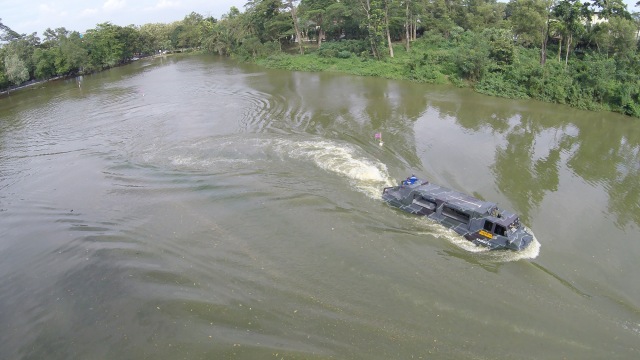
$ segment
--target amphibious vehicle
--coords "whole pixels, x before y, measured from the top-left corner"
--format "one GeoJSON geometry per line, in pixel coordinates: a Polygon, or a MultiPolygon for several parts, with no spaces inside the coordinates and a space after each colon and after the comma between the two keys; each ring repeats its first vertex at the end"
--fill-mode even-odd
{"type": "Polygon", "coordinates": [[[382,198],[391,205],[410,213],[426,217],[446,227],[451,229],[476,245],[484,246],[493,250],[500,249],[508,249],[518,251],[524,250],[533,240],[533,234],[521,224],[517,215],[506,210],[498,208],[496,203],[481,200],[466,194],[416,178],[412,176],[403,181],[398,186],[383,188],[382,198]]]}

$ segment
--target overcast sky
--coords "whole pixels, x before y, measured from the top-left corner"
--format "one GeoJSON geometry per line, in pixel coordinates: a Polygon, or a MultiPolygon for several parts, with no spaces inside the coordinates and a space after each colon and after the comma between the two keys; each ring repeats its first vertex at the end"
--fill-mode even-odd
{"type": "Polygon", "coordinates": [[[83,32],[88,29],[93,28],[99,23],[110,22],[117,25],[124,26],[132,24],[141,25],[148,23],[168,23],[182,19],[193,11],[205,16],[212,16],[218,19],[234,5],[244,13],[244,5],[248,0],[0,0],[0,17],[2,23],[20,34],[29,34],[36,32],[40,35],[48,28],[64,27],[68,30],[83,32]]]}
{"type": "MultiPolygon", "coordinates": [[[[3,24],[22,34],[29,34],[36,32],[40,35],[48,28],[64,27],[68,30],[83,32],[88,29],[93,28],[99,23],[110,22],[117,25],[124,26],[132,24],[141,25],[148,23],[168,23],[182,19],[193,11],[205,16],[212,16],[218,19],[234,5],[244,13],[244,5],[248,0],[0,0],[0,18],[3,24]]],[[[634,6],[637,0],[624,0],[630,12],[634,12],[640,10],[634,6]]]]}

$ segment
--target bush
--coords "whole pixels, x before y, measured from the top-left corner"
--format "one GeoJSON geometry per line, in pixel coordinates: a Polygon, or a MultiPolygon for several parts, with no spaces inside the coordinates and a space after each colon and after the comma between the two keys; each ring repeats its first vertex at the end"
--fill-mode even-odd
{"type": "Polygon", "coordinates": [[[304,55],[304,56],[280,53],[271,55],[261,60],[257,61],[259,64],[268,68],[299,71],[323,71],[327,69],[329,65],[326,61],[318,61],[325,59],[320,59],[315,56],[304,55]]]}
{"type": "Polygon", "coordinates": [[[368,41],[362,40],[325,41],[320,48],[305,55],[288,56],[277,54],[278,50],[272,43],[261,46],[246,40],[244,52],[247,59],[257,55],[268,58],[259,61],[267,67],[303,71],[333,71],[365,76],[373,76],[391,79],[407,79],[424,83],[450,83],[459,87],[473,86],[477,92],[489,95],[511,98],[531,98],[542,101],[564,104],[583,109],[594,110],[610,110],[640,118],[640,81],[636,75],[640,70],[640,57],[609,57],[597,54],[586,53],[582,58],[573,57],[568,66],[551,55],[544,66],[539,64],[540,49],[515,46],[504,30],[490,29],[482,33],[459,31],[454,38],[448,40],[438,33],[427,33],[412,43],[409,53],[399,44],[395,58],[386,57],[382,60],[372,60],[368,41]]]}
{"type": "Polygon", "coordinates": [[[409,78],[415,81],[429,83],[438,84],[442,84],[447,83],[447,77],[441,72],[440,72],[438,67],[433,65],[423,65],[419,66],[409,66],[409,78]]]}
{"type": "Polygon", "coordinates": [[[489,46],[488,41],[479,34],[470,33],[466,33],[460,45],[456,48],[455,60],[458,70],[461,76],[472,81],[476,81],[482,78],[490,63],[489,54],[489,46]]]}
{"type": "Polygon", "coordinates": [[[367,55],[369,50],[369,45],[367,41],[361,40],[344,40],[340,41],[332,41],[323,43],[315,52],[318,56],[326,58],[336,57],[339,58],[347,58],[355,54],[360,54],[363,52],[367,52],[367,55]],[[342,57],[347,55],[348,52],[350,56],[342,57]]]}
{"type": "Polygon", "coordinates": [[[424,33],[422,37],[419,38],[415,41],[412,44],[413,49],[418,49],[422,51],[433,49],[445,48],[449,46],[449,43],[440,33],[432,31],[424,33]]]}
{"type": "Polygon", "coordinates": [[[324,46],[315,51],[318,56],[326,58],[337,57],[338,53],[338,50],[332,47],[324,46]]]}
{"type": "Polygon", "coordinates": [[[476,91],[484,94],[509,98],[528,98],[526,90],[521,84],[516,81],[511,80],[505,77],[505,73],[499,72],[488,72],[475,86],[476,91]]]}
{"type": "Polygon", "coordinates": [[[638,83],[633,84],[631,83],[620,83],[616,88],[612,100],[612,104],[614,108],[624,114],[636,117],[640,117],[640,105],[639,101],[640,95],[640,88],[638,83]]]}
{"type": "Polygon", "coordinates": [[[483,29],[482,37],[489,40],[489,53],[491,58],[500,65],[512,64],[515,57],[515,49],[513,41],[513,35],[511,31],[506,29],[491,28],[483,29]]]}
{"type": "Polygon", "coordinates": [[[527,85],[528,92],[531,97],[538,100],[562,104],[567,104],[569,96],[569,90],[572,86],[572,79],[564,69],[564,64],[551,60],[546,63],[544,67],[537,65],[530,65],[531,69],[527,85]]]}

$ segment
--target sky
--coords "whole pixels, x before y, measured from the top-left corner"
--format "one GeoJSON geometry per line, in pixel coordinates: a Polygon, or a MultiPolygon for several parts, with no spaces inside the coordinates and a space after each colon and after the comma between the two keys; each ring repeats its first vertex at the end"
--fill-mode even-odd
{"type": "MultiPolygon", "coordinates": [[[[107,22],[120,26],[135,25],[143,25],[147,23],[168,23],[182,19],[190,13],[194,11],[206,17],[211,16],[219,20],[233,6],[244,12],[244,6],[248,0],[0,0],[0,17],[2,23],[20,34],[30,34],[36,31],[40,36],[48,28],[53,29],[64,26],[67,30],[84,32],[88,29],[95,28],[96,24],[107,22]]],[[[630,12],[640,11],[635,6],[636,0],[624,0],[630,12]]]]}
{"type": "Polygon", "coordinates": [[[48,28],[53,29],[64,26],[67,30],[83,32],[94,27],[99,23],[110,22],[118,26],[137,25],[143,25],[147,23],[168,23],[182,19],[193,11],[205,16],[212,16],[219,20],[222,15],[228,13],[230,8],[235,5],[242,13],[247,0],[0,0],[0,18],[2,23],[20,34],[30,34],[36,31],[40,36],[48,28]]]}

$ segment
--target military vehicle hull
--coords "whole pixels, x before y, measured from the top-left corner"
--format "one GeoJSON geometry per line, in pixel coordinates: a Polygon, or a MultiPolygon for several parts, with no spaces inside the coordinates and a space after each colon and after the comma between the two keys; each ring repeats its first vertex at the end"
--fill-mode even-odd
{"type": "Polygon", "coordinates": [[[413,184],[403,180],[399,186],[383,188],[382,197],[387,203],[409,213],[426,217],[454,231],[476,245],[488,247],[493,250],[506,249],[517,251],[524,250],[533,240],[533,235],[521,224],[517,215],[509,211],[498,208],[496,203],[484,201],[463,193],[425,181],[418,180],[413,184]]]}

